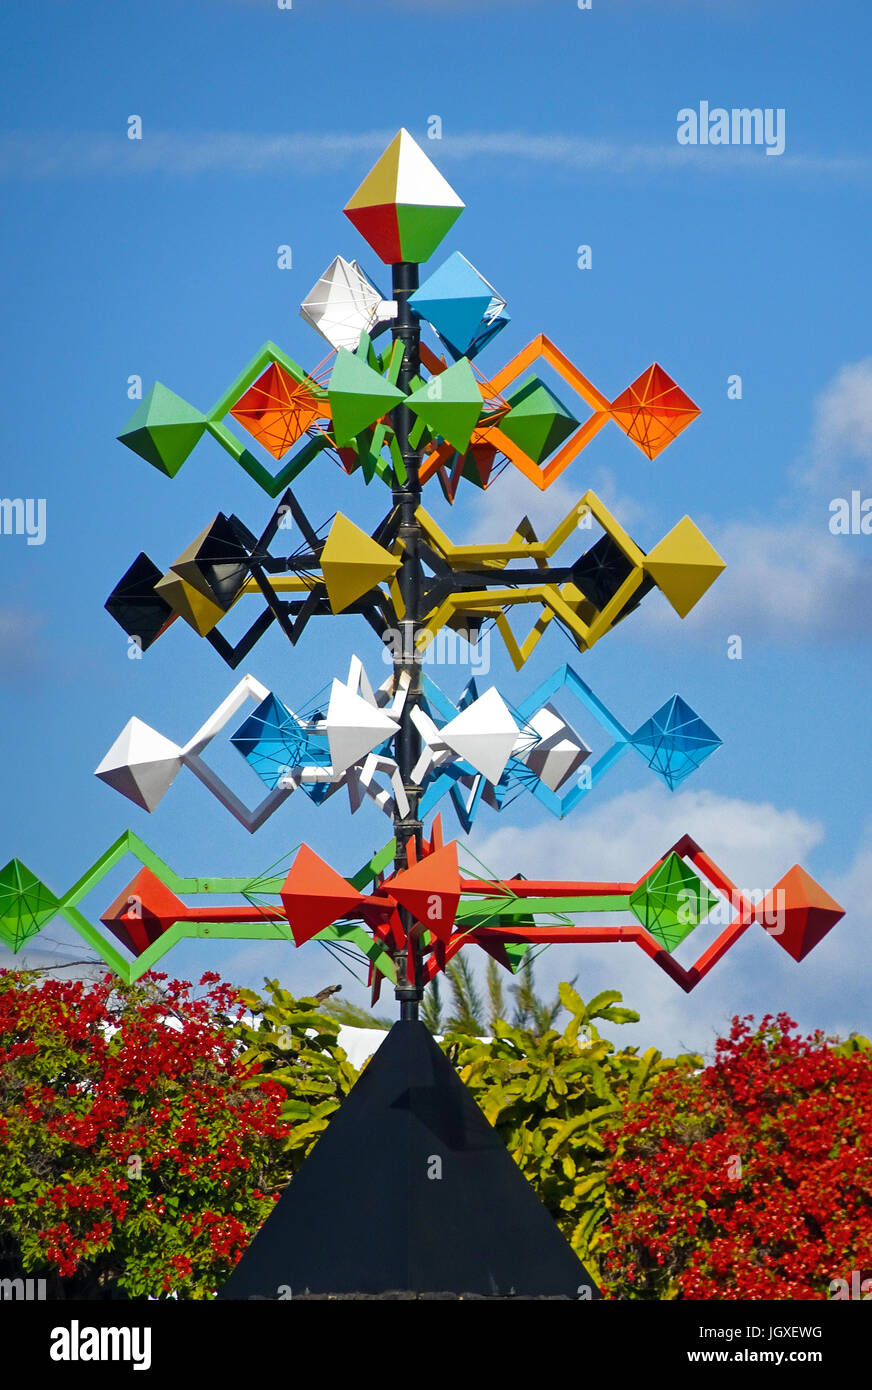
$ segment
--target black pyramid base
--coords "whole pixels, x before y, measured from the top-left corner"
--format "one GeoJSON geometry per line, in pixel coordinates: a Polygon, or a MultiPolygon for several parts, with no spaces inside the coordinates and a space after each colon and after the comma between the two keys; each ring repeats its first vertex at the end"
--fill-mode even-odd
{"type": "Polygon", "coordinates": [[[599,1298],[597,1288],[425,1026],[418,1021],[397,1021],[218,1295],[226,1299],[285,1299],[305,1294],[371,1294],[397,1290],[421,1293],[455,1292],[491,1297],[532,1296],[599,1298]]]}

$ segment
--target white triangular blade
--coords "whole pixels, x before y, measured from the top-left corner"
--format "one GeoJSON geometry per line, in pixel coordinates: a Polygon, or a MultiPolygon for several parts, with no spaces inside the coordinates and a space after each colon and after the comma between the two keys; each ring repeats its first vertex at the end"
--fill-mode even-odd
{"type": "Polygon", "coordinates": [[[489,781],[497,783],[501,777],[519,734],[518,727],[503,699],[495,687],[491,687],[439,731],[441,740],[462,758],[486,776],[489,781]]]}
{"type": "Polygon", "coordinates": [[[339,681],[334,679],[325,723],[334,777],[341,774],[399,730],[397,723],[339,681]]]}

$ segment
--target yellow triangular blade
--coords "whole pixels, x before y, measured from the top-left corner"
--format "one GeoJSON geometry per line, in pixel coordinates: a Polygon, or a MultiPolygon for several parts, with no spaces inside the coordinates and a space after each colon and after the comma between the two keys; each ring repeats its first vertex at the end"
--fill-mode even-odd
{"type": "Polygon", "coordinates": [[[183,618],[200,636],[206,636],[225,615],[224,610],[218,605],[206,597],[184,579],[171,571],[154,585],[154,592],[163,598],[179,616],[183,618]]]}
{"type": "Polygon", "coordinates": [[[346,205],[344,211],[351,210],[362,207],[372,207],[396,203],[400,155],[403,131],[400,131],[371,169],[346,205]]]}
{"type": "Polygon", "coordinates": [[[342,514],[337,513],[321,555],[321,567],[332,613],[340,613],[379,583],[393,577],[402,562],[391,554],[342,514]]]}

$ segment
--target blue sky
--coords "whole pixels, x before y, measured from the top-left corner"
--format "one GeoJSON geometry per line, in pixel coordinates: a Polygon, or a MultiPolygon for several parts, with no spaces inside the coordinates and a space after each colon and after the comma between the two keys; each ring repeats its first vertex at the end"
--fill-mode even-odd
{"type": "MultiPolygon", "coordinates": [[[[4,46],[18,55],[0,95],[0,177],[4,186],[3,276],[6,318],[0,495],[47,499],[46,544],[0,534],[0,862],[15,854],[60,892],[129,824],[183,874],[258,872],[305,839],[340,870],[350,870],[387,837],[387,821],[372,807],[350,819],[340,797],[314,815],[298,796],[253,839],[184,773],[151,818],[93,779],[93,769],[132,713],[183,743],[236,682],[211,649],[178,624],[141,662],[128,661],[125,637],[101,609],[106,595],[140,548],[167,565],[217,510],[235,511],[256,531],[268,517],[268,499],[207,440],[172,483],[114,441],[129,412],[127,377],[157,378],[205,410],[267,337],[308,367],[322,360],[321,340],[298,318],[299,302],[334,255],[356,256],[385,289],[390,278],[340,210],[399,125],[409,127],[468,204],[434,260],[459,249],[506,295],[513,322],[479,360],[493,372],[537,332],[546,332],[610,399],[657,359],[698,403],[702,417],[653,464],[610,426],[547,494],[508,471],[484,497],[461,492],[454,510],[427,499],[451,535],[502,539],[524,512],[545,525],[593,485],[646,550],[688,511],[725,555],[728,571],[683,624],[658,595],[576,665],[631,728],[678,690],[723,737],[726,746],[671,800],[634,759],[566,822],[543,819],[530,800],[478,821],[472,843],[494,869],[578,875],[636,877],[686,829],[746,888],[768,888],[797,858],[845,904],[849,914],[802,967],[753,930],[695,993],[686,998],[636,951],[554,947],[540,963],[543,986],[574,975],[583,994],[614,985],[644,1014],[637,1040],[703,1047],[731,1014],[788,1008],[807,1027],[867,1031],[872,834],[868,789],[871,537],[830,534],[831,499],[872,493],[872,378],[868,246],[872,168],[867,65],[872,19],[865,3],[657,3],[647,0],[478,4],[294,3],[79,4],[9,2],[0,16],[4,46]],[[677,111],[700,104],[785,109],[787,149],[677,145],[677,111]],[[276,247],[293,246],[293,270],[277,269],[276,247]],[[142,116],[143,140],[126,139],[129,115],[142,116]],[[727,379],[742,375],[742,400],[727,399],[727,379]],[[579,244],[592,246],[592,269],[577,269],[579,244]],[[743,660],[727,660],[732,635],[743,637],[743,660]],[[426,140],[432,115],[442,118],[442,140],[426,140]]],[[[352,649],[383,672],[376,638],[359,623],[311,629],[296,651],[272,633],[245,665],[292,707],[345,669],[352,649]]],[[[177,950],[171,969],[192,975],[211,965],[245,984],[275,974],[298,993],[339,979],[337,967],[314,945],[298,953],[245,945],[177,950]]],[[[362,523],[384,511],[388,495],[321,465],[302,476],[298,494],[315,522],[340,508],[362,523]]],[[[495,654],[491,678],[516,700],[573,652],[555,632],[518,676],[495,654]]],[[[94,918],[133,873],[97,890],[94,918]]],[[[464,684],[460,669],[439,676],[451,696],[464,684]]],[[[234,784],[254,798],[258,784],[240,768],[234,784]]]]}

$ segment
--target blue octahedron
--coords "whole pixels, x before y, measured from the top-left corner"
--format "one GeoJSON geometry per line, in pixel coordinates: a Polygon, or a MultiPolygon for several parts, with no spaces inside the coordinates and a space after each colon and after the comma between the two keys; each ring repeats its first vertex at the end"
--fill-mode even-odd
{"type": "MultiPolygon", "coordinates": [[[[316,734],[274,695],[270,693],[257,707],[231,738],[231,742],[270,789],[275,789],[290,769],[304,765],[329,765],[330,757],[326,735],[316,734]]],[[[318,783],[302,788],[310,795],[324,794],[326,787],[318,783]]]]}
{"type": "Polygon", "coordinates": [[[698,768],[706,758],[720,746],[722,741],[679,695],[675,695],[633,734],[630,742],[652,768],[672,790],[698,768]]]}
{"type": "Polygon", "coordinates": [[[509,322],[509,316],[505,314],[506,302],[461,253],[455,252],[410,296],[409,302],[417,314],[429,322],[454,360],[464,357],[471,359],[509,322]]]}

